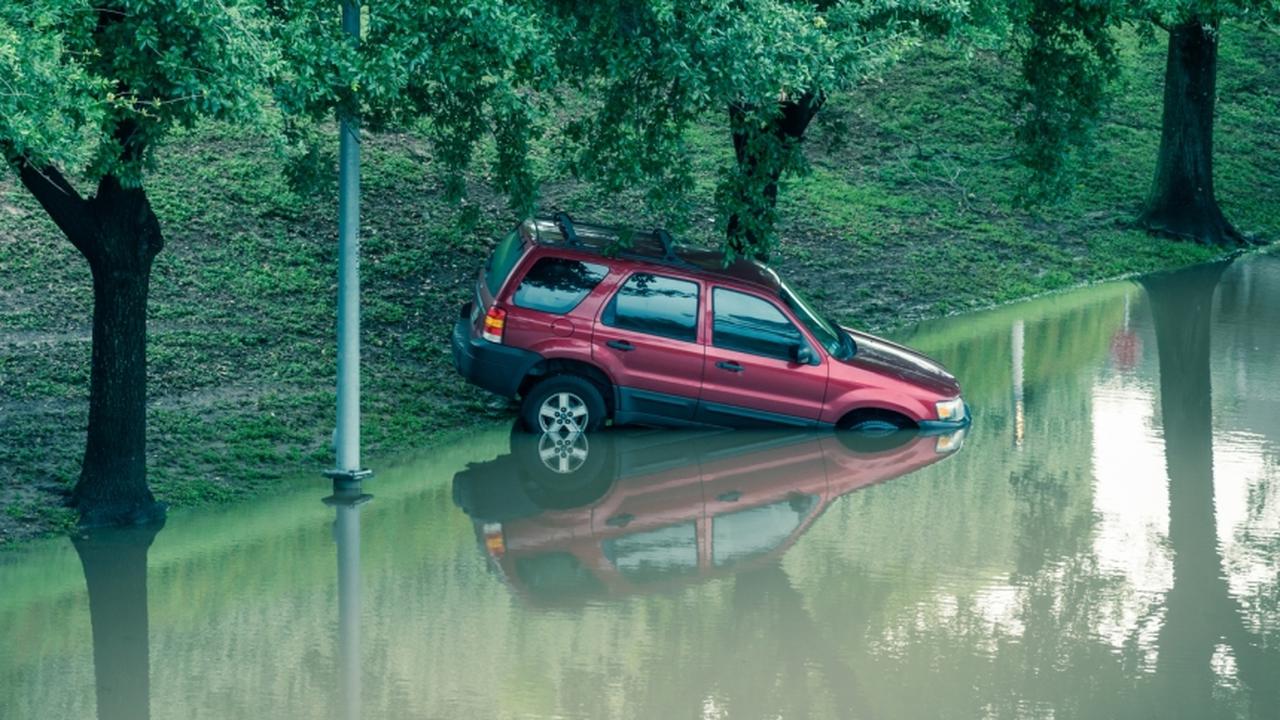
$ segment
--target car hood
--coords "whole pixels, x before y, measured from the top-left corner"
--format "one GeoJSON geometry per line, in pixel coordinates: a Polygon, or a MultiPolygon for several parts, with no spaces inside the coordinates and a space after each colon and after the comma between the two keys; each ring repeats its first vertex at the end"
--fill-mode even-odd
{"type": "Polygon", "coordinates": [[[960,395],[960,386],[956,379],[937,362],[918,352],[875,336],[848,328],[844,328],[856,343],[857,349],[854,357],[844,362],[858,367],[899,378],[924,387],[941,395],[956,396],[960,395]]]}

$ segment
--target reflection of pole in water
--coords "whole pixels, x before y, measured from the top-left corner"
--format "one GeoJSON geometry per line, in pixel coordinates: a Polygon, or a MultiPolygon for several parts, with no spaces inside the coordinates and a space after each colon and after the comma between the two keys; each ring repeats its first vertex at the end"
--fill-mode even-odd
{"type": "Polygon", "coordinates": [[[371,495],[363,494],[361,483],[335,480],[332,495],[324,499],[325,504],[336,508],[333,534],[337,549],[339,621],[338,628],[338,688],[343,720],[355,720],[360,717],[361,690],[360,635],[361,593],[360,578],[360,506],[372,499],[371,495]]]}
{"type": "Polygon", "coordinates": [[[147,576],[147,550],[165,523],[160,523],[122,528],[98,528],[85,530],[73,537],[72,541],[82,563],[87,588],[92,634],[96,700],[99,720],[144,720],[149,717],[149,636],[147,576]]]}
{"type": "Polygon", "coordinates": [[[1023,320],[1019,319],[1013,324],[1011,341],[1012,347],[1013,410],[1014,414],[1014,446],[1020,449],[1023,445],[1025,428],[1024,386],[1024,356],[1025,330],[1023,320]]]}

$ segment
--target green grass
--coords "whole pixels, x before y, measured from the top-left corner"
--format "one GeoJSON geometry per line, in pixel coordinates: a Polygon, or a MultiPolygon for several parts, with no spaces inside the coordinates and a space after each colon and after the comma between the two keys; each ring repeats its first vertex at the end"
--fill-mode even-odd
{"type": "MultiPolygon", "coordinates": [[[[780,270],[832,312],[856,327],[884,329],[1108,278],[1208,260],[1213,250],[1149,237],[1129,226],[1150,181],[1157,143],[1164,48],[1131,41],[1125,46],[1126,84],[1080,169],[1079,191],[1054,207],[1023,211],[1013,201],[1026,176],[1013,160],[1005,98],[1012,72],[991,56],[961,57],[940,46],[925,47],[881,79],[830,99],[806,143],[813,172],[784,182],[780,207],[780,270]]],[[[274,491],[289,479],[326,467],[333,415],[335,259],[335,183],[311,197],[291,191],[267,143],[225,126],[206,126],[173,139],[146,183],[169,242],[154,269],[150,309],[149,477],[158,497],[178,507],[227,502],[274,491]]],[[[369,465],[430,442],[442,432],[509,415],[509,406],[459,382],[452,371],[446,333],[493,238],[517,220],[473,178],[479,225],[464,232],[453,224],[458,208],[444,200],[424,142],[410,133],[367,137],[363,170],[364,440],[369,465]]],[[[10,175],[0,178],[0,543],[68,528],[72,515],[61,504],[77,473],[86,413],[91,297],[88,268],[10,175]]],[[[1227,215],[1245,232],[1269,240],[1280,235],[1280,64],[1280,42],[1264,33],[1229,26],[1223,33],[1216,145],[1218,195],[1227,215]]],[[[682,235],[701,244],[717,242],[721,226],[711,205],[718,170],[733,157],[722,117],[690,131],[695,190],[682,235]]],[[[586,218],[652,226],[632,196],[610,196],[552,174],[544,185],[544,201],[586,218]]],[[[537,149],[547,173],[554,167],[545,148],[537,149]]]]}

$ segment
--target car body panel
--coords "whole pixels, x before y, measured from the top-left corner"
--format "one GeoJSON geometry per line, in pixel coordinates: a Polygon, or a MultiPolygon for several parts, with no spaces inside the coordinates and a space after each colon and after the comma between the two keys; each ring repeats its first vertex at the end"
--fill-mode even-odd
{"type": "Polygon", "coordinates": [[[707,343],[702,372],[702,391],[698,408],[698,420],[710,425],[760,427],[783,425],[806,427],[818,424],[826,394],[828,362],[824,357],[816,366],[715,346],[713,337],[714,321],[713,293],[719,287],[754,296],[770,304],[795,325],[813,350],[814,339],[785,306],[752,289],[709,282],[703,296],[701,334],[707,343]],[[726,363],[740,370],[725,369],[721,363],[726,363]]]}
{"type": "Polygon", "coordinates": [[[619,409],[638,415],[653,415],[655,419],[665,414],[674,420],[691,421],[699,394],[705,347],[700,343],[674,340],[623,328],[611,327],[596,323],[591,346],[592,360],[608,375],[623,397],[619,401],[619,409]],[[626,343],[630,350],[620,350],[609,343],[626,343]]]}
{"type": "Polygon", "coordinates": [[[702,390],[698,411],[699,419],[712,425],[769,424],[771,420],[802,426],[816,425],[820,419],[826,394],[828,361],[816,366],[796,363],[728,349],[708,347],[702,367],[702,390]],[[725,370],[720,363],[731,363],[741,370],[725,370]]]}

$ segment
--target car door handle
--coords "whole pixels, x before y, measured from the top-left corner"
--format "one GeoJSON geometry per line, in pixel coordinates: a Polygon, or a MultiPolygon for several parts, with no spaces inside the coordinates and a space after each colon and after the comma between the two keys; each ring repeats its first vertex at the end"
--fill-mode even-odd
{"type": "Polygon", "coordinates": [[[623,513],[621,514],[612,516],[606,520],[606,525],[613,527],[623,528],[635,519],[634,515],[627,513],[623,513]]]}
{"type": "Polygon", "coordinates": [[[725,370],[737,373],[743,372],[743,366],[736,362],[730,361],[718,361],[715,367],[725,370]]]}
{"type": "Polygon", "coordinates": [[[741,497],[741,492],[735,490],[722,493],[715,498],[721,502],[737,502],[741,497]]]}
{"type": "Polygon", "coordinates": [[[606,346],[620,351],[627,352],[634,350],[635,346],[629,342],[624,340],[611,340],[606,342],[606,346]]]}

